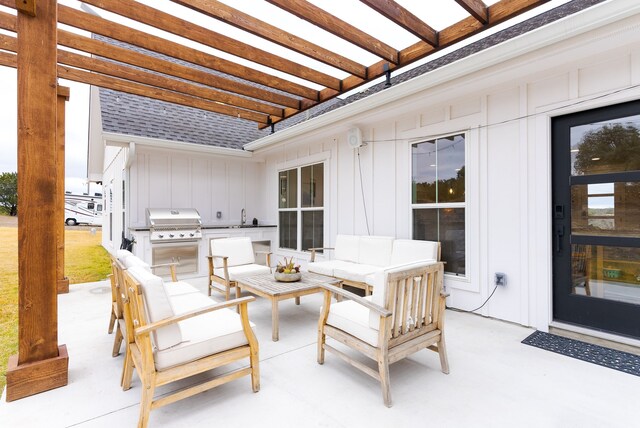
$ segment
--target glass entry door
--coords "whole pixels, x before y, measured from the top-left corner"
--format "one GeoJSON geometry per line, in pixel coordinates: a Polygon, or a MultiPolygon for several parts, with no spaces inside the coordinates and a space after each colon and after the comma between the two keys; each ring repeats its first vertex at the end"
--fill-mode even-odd
{"type": "Polygon", "coordinates": [[[636,101],[556,118],[552,121],[553,171],[552,229],[553,247],[553,312],[555,320],[633,337],[640,338],[640,101],[636,101]]]}

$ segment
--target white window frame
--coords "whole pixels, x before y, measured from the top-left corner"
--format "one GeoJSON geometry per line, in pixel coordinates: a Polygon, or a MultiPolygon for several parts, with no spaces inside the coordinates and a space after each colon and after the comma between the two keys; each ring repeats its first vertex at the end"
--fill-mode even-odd
{"type": "Polygon", "coordinates": [[[284,251],[306,252],[306,250],[301,248],[302,244],[302,213],[306,211],[322,211],[323,221],[323,242],[326,238],[326,216],[327,194],[327,173],[328,163],[324,157],[318,160],[314,159],[304,163],[300,163],[292,164],[288,163],[280,165],[277,170],[278,182],[278,202],[277,206],[278,216],[278,249],[284,251]],[[301,168],[319,164],[323,164],[323,196],[322,207],[302,207],[302,187],[301,183],[302,179],[301,168]],[[297,207],[293,208],[279,208],[280,186],[280,179],[279,177],[281,172],[289,171],[295,169],[297,170],[297,187],[296,191],[297,207]],[[295,249],[291,248],[282,247],[279,239],[280,233],[280,212],[297,212],[296,218],[297,222],[296,238],[297,244],[295,249]]]}
{"type": "MultiPolygon", "coordinates": [[[[458,131],[456,132],[450,132],[435,136],[418,140],[411,141],[409,145],[409,153],[411,169],[409,180],[409,190],[411,196],[413,191],[412,186],[413,175],[412,148],[414,145],[436,140],[438,139],[452,137],[458,135],[464,135],[464,146],[465,188],[465,202],[429,203],[413,203],[412,198],[414,197],[410,196],[410,215],[411,219],[410,224],[412,238],[414,233],[413,226],[413,220],[414,210],[419,209],[433,209],[464,208],[465,236],[464,238],[465,242],[465,275],[446,272],[446,263],[445,266],[445,277],[464,280],[469,278],[469,232],[468,228],[469,224],[469,219],[467,203],[468,203],[469,177],[468,171],[469,153],[469,133],[465,131],[458,131]]],[[[437,164],[437,150],[436,152],[436,166],[437,164]]]]}

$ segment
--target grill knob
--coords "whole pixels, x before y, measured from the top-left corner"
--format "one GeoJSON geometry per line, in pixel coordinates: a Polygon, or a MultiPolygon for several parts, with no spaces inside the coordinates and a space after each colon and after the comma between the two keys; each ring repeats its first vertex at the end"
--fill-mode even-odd
{"type": "Polygon", "coordinates": [[[169,238],[173,238],[174,236],[174,234],[169,234],[169,238]]]}
{"type": "Polygon", "coordinates": [[[183,237],[185,236],[184,233],[179,233],[181,234],[178,236],[183,237]]]}
{"type": "Polygon", "coordinates": [[[159,239],[160,237],[160,239],[164,237],[164,235],[163,234],[159,234],[158,237],[159,239]]]}
{"type": "Polygon", "coordinates": [[[194,233],[190,233],[190,237],[192,237],[196,235],[194,233]]]}

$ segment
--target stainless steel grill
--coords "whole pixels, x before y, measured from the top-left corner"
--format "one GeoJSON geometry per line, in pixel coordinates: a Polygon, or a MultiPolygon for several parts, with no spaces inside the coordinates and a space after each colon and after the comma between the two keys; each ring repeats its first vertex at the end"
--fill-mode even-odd
{"type": "Polygon", "coordinates": [[[150,242],[155,243],[188,242],[200,240],[202,238],[201,225],[201,217],[196,209],[172,209],[148,208],[146,211],[148,224],[150,228],[150,242]]]}

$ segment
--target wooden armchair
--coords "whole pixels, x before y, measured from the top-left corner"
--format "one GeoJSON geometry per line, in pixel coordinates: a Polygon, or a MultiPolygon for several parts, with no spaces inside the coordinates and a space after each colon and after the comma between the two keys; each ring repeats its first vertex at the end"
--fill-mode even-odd
{"type": "Polygon", "coordinates": [[[131,386],[134,367],[142,383],[142,394],[138,427],[147,427],[151,410],[210,389],[246,375],[251,375],[253,392],[260,390],[259,373],[258,343],[248,318],[247,305],[255,297],[248,297],[202,306],[202,299],[211,303],[210,299],[203,295],[185,294],[169,297],[166,293],[161,279],[136,266],[125,271],[126,296],[124,300],[124,315],[131,332],[128,337],[130,350],[123,381],[123,389],[128,390],[131,386]],[[157,387],[244,359],[249,358],[249,367],[239,368],[174,393],[154,398],[154,392],[157,387]],[[171,307],[191,307],[195,309],[173,314],[171,307]],[[239,314],[228,308],[239,307],[239,314]]]}
{"type": "Polygon", "coordinates": [[[237,238],[224,238],[211,240],[211,254],[208,258],[209,264],[209,281],[208,294],[211,295],[211,290],[215,290],[225,294],[226,301],[230,299],[230,290],[237,285],[237,279],[244,276],[249,276],[267,273],[271,273],[270,264],[270,258],[271,252],[259,252],[265,255],[266,259],[266,265],[260,265],[255,263],[255,258],[251,239],[247,237],[239,237],[237,238]]]}
{"type": "MultiPolygon", "coordinates": [[[[111,260],[112,272],[109,276],[112,296],[111,314],[108,333],[112,334],[115,328],[115,335],[112,356],[115,357],[119,355],[122,343],[126,338],[126,326],[124,321],[122,295],[125,294],[123,272],[128,268],[123,264],[124,258],[131,257],[135,257],[128,251],[122,250],[115,256],[111,255],[111,260]]],[[[171,277],[173,282],[178,282],[176,272],[176,267],[179,263],[169,263],[167,264],[149,266],[149,269],[160,267],[169,267],[171,277]]]]}
{"type": "Polygon", "coordinates": [[[317,359],[319,364],[324,364],[325,349],[335,354],[353,366],[381,382],[384,404],[390,408],[392,404],[390,390],[389,365],[424,348],[439,352],[442,373],[449,374],[449,369],[444,337],[444,313],[446,296],[442,294],[443,262],[430,263],[418,263],[399,268],[395,268],[376,274],[376,284],[371,297],[361,297],[342,289],[329,285],[321,285],[324,289],[324,300],[323,309],[319,319],[317,359]],[[377,362],[378,367],[377,371],[331,346],[326,343],[327,336],[359,352],[377,362]],[[332,293],[349,300],[336,303],[331,301],[332,293]]]}

